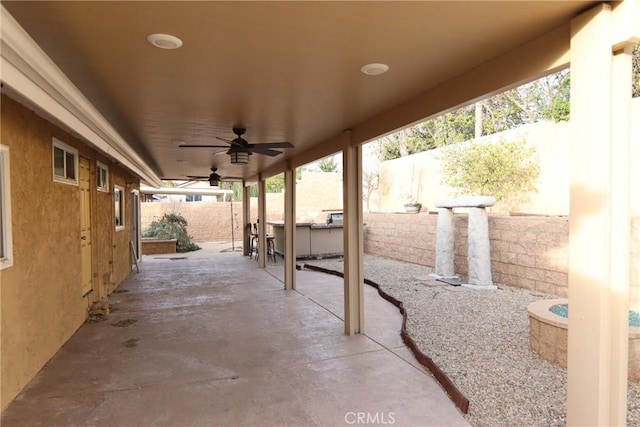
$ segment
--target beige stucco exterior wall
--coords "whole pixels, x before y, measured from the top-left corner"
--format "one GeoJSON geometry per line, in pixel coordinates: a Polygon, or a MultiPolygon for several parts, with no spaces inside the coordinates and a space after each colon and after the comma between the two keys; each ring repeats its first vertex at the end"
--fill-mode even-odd
{"type": "MultiPolygon", "coordinates": [[[[85,320],[89,306],[112,290],[130,271],[129,250],[130,227],[122,232],[122,237],[113,241],[113,204],[112,193],[98,193],[95,184],[96,158],[109,166],[111,188],[114,182],[129,182],[132,189],[138,186],[138,180],[116,166],[74,137],[9,98],[2,96],[1,125],[1,143],[10,147],[10,159],[12,212],[13,266],[0,271],[1,365],[1,404],[2,410],[79,327],[85,320]],[[82,296],[80,245],[80,195],[78,186],[58,183],[52,180],[52,136],[77,149],[80,155],[89,159],[91,164],[92,248],[93,292],[82,296]]],[[[125,201],[130,208],[130,194],[125,201]]]]}

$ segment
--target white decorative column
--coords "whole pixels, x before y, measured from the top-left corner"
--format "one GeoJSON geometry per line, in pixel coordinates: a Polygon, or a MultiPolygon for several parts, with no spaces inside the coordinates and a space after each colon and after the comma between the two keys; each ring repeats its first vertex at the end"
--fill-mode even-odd
{"type": "Polygon", "coordinates": [[[435,271],[436,277],[445,278],[451,278],[455,277],[454,247],[455,239],[453,216],[453,211],[451,208],[441,207],[437,202],[436,205],[438,212],[436,242],[436,250],[435,271]]]}
{"type": "Polygon", "coordinates": [[[344,243],[344,304],[345,334],[351,335],[364,333],[364,277],[363,254],[363,245],[362,182],[362,146],[350,146],[350,131],[345,136],[345,147],[343,151],[343,179],[344,243]]]}
{"type": "Polygon", "coordinates": [[[243,181],[242,196],[242,200],[243,218],[244,222],[243,227],[243,256],[249,256],[250,238],[250,234],[247,228],[247,224],[251,224],[250,211],[250,187],[246,186],[243,181]]]}
{"type": "Polygon", "coordinates": [[[295,172],[295,168],[288,168],[285,172],[285,215],[284,219],[285,243],[284,251],[285,287],[286,290],[296,289],[296,252],[295,243],[296,221],[295,193],[296,187],[295,172]]]}
{"type": "Polygon", "coordinates": [[[472,207],[469,212],[468,221],[468,285],[477,287],[488,288],[496,288],[492,281],[489,234],[488,219],[485,207],[472,207]]]}
{"type": "Polygon", "coordinates": [[[630,169],[629,163],[632,140],[629,125],[636,118],[631,116],[631,48],[640,38],[640,0],[633,0],[610,4],[600,4],[573,20],[571,26],[571,181],[569,235],[569,312],[567,390],[567,425],[626,425],[627,409],[629,274],[630,169]]]}
{"type": "Polygon", "coordinates": [[[461,286],[477,289],[494,289],[498,288],[492,282],[488,217],[485,208],[495,205],[495,198],[486,196],[472,196],[436,202],[435,204],[438,209],[438,216],[436,246],[436,265],[435,278],[450,278],[455,277],[454,248],[455,232],[453,222],[453,208],[470,208],[468,219],[468,264],[469,274],[468,283],[461,286]]]}
{"type": "Polygon", "coordinates": [[[266,239],[266,182],[261,175],[258,181],[258,258],[258,264],[260,268],[266,268],[266,248],[267,246],[266,239]]]}

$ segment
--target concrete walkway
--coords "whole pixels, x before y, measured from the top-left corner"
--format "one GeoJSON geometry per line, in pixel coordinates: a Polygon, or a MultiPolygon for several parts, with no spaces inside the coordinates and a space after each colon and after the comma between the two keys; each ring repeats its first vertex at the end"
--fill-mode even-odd
{"type": "Polygon", "coordinates": [[[435,381],[416,362],[400,340],[401,315],[370,288],[366,295],[367,334],[350,337],[343,334],[341,278],[305,271],[298,272],[298,291],[283,291],[281,266],[272,266],[264,270],[238,253],[219,253],[207,250],[189,254],[145,256],[142,274],[133,273],[110,298],[113,310],[106,322],[85,324],[2,414],[2,426],[166,426],[291,426],[380,425],[437,426],[468,425],[435,381]]]}

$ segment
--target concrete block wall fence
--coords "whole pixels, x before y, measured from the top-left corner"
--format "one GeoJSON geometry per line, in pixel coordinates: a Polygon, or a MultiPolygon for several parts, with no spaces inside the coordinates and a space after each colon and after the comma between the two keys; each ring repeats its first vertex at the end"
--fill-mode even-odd
{"type": "MultiPolygon", "coordinates": [[[[187,220],[189,234],[195,243],[222,241],[231,241],[232,235],[232,207],[230,202],[191,202],[161,203],[150,202],[141,204],[141,231],[146,231],[153,220],[160,219],[165,213],[174,213],[179,214],[187,220]]],[[[243,215],[241,202],[233,202],[233,228],[234,238],[236,242],[242,241],[242,233],[245,222],[243,215]]],[[[282,220],[282,209],[275,202],[272,209],[267,211],[267,220],[282,220]]],[[[252,203],[251,222],[255,222],[257,218],[257,203],[252,203]]]]}
{"type": "MultiPolygon", "coordinates": [[[[563,297],[568,297],[568,247],[569,217],[507,216],[489,215],[489,232],[491,244],[491,259],[493,282],[563,297]]],[[[437,214],[374,213],[364,213],[364,252],[431,267],[435,267],[435,251],[437,214]]],[[[631,305],[634,310],[640,309],[640,218],[633,218],[631,225],[631,305]]],[[[454,218],[455,230],[455,273],[464,275],[468,274],[467,257],[467,219],[465,214],[456,214],[454,218]]]]}

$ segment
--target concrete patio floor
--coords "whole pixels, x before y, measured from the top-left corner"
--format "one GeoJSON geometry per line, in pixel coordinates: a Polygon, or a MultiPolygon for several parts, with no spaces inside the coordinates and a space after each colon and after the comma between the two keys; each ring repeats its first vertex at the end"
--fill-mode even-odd
{"type": "Polygon", "coordinates": [[[2,414],[2,426],[67,426],[78,425],[135,426],[157,425],[168,426],[290,426],[381,425],[436,426],[469,425],[434,380],[415,360],[400,339],[401,316],[396,308],[379,297],[374,289],[366,287],[366,335],[347,336],[343,333],[342,310],[342,278],[306,271],[298,271],[298,291],[283,291],[281,264],[262,269],[241,254],[205,250],[187,254],[145,256],[140,274],[132,273],[110,300],[113,311],[106,322],[84,324],[2,414]]]}

